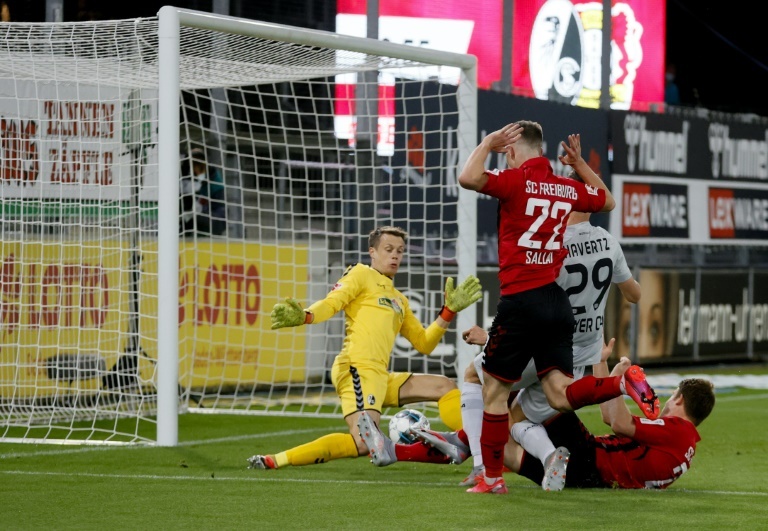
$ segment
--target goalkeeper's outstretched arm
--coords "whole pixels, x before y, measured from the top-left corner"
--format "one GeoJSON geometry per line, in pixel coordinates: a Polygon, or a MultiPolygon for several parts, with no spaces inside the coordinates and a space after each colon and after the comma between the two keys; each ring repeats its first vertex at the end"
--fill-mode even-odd
{"type": "Polygon", "coordinates": [[[400,332],[405,338],[409,340],[416,350],[423,354],[430,354],[442,338],[456,314],[482,299],[482,287],[477,276],[469,275],[458,287],[454,287],[454,280],[451,276],[446,280],[445,289],[445,302],[435,321],[425,329],[409,309],[400,332]]]}
{"type": "Polygon", "coordinates": [[[303,324],[308,324],[312,322],[312,314],[302,308],[296,299],[292,298],[286,298],[284,302],[275,304],[270,315],[271,321],[271,330],[287,327],[294,327],[303,324]]]}
{"type": "Polygon", "coordinates": [[[454,288],[454,280],[451,276],[446,280],[445,289],[445,300],[444,305],[439,315],[439,319],[445,321],[446,325],[451,322],[457,313],[477,302],[482,298],[482,287],[478,278],[473,275],[469,275],[458,287],[454,288]]]}

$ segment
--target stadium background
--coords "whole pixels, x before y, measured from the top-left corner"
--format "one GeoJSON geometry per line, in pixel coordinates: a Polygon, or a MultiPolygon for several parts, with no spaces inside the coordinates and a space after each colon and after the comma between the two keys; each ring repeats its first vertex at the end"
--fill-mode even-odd
{"type": "MultiPolygon", "coordinates": [[[[574,526],[614,530],[619,522],[631,521],[647,527],[717,529],[761,529],[768,515],[765,449],[765,364],[718,366],[712,368],[692,367],[679,371],[688,375],[701,371],[715,380],[719,390],[717,410],[700,429],[702,437],[693,469],[664,493],[656,491],[566,490],[555,499],[527,481],[507,474],[511,497],[470,497],[456,484],[467,474],[469,462],[460,467],[437,467],[428,464],[404,463],[381,470],[360,459],[260,474],[245,469],[245,457],[305,443],[312,436],[343,430],[341,419],[234,415],[182,415],[180,445],[171,448],[152,445],[122,446],[3,444],[0,455],[0,518],[9,529],[182,529],[212,527],[232,530],[248,526],[269,529],[296,529],[311,521],[313,529],[359,529],[361,518],[369,530],[418,525],[421,529],[485,528],[570,529],[574,526]]],[[[577,126],[594,128],[597,163],[606,176],[635,186],[634,193],[661,196],[678,196],[689,191],[698,198],[715,188],[715,198],[728,198],[728,185],[708,186],[714,179],[710,167],[695,158],[709,153],[707,145],[689,145],[688,171],[660,178],[647,171],[648,165],[617,168],[603,150],[612,144],[599,142],[611,124],[628,116],[634,128],[640,118],[647,118],[644,131],[680,135],[684,118],[694,116],[688,130],[709,129],[710,117],[734,127],[734,138],[766,138],[760,121],[748,116],[724,116],[686,107],[678,114],[603,113],[483,91],[480,96],[482,126],[493,127],[497,118],[487,114],[498,105],[510,105],[510,115],[518,109],[547,122],[553,138],[577,126]]],[[[743,288],[764,287],[765,281],[749,276],[749,265],[763,265],[763,235],[748,247],[731,245],[641,243],[627,246],[631,263],[662,268],[662,275],[653,275],[649,266],[638,271],[645,289],[651,288],[651,276],[662,276],[659,293],[670,293],[667,285],[685,286],[683,306],[690,306],[690,287],[718,285],[708,301],[702,292],[700,298],[709,310],[725,305],[710,303],[717,297],[743,309],[743,288]],[[691,264],[693,278],[681,266],[691,264]]],[[[760,86],[760,72],[744,69],[736,75],[728,70],[740,60],[720,52],[706,54],[708,85],[728,86],[730,105],[749,106],[731,111],[763,114],[732,81],[747,79],[760,86]],[[713,57],[722,63],[712,68],[713,57]]],[[[334,18],[310,2],[232,2],[233,9],[248,5],[255,10],[254,18],[310,26],[334,18]]],[[[668,386],[654,378],[653,386],[666,395],[682,377],[663,368],[648,373],[668,380],[668,386]]],[[[734,201],[744,192],[749,200],[761,197],[752,189],[761,179],[745,178],[730,190],[734,201]]],[[[157,5],[139,13],[139,5],[112,3],[121,17],[156,14],[157,5]]],[[[595,408],[585,408],[580,415],[592,429],[605,429],[595,408]]],[[[740,6],[738,13],[746,28],[760,24],[760,17],[749,13],[750,6],[740,6]]],[[[746,345],[722,343],[714,346],[744,358],[749,352],[746,345]]],[[[686,33],[692,58],[706,47],[704,40],[686,33]]],[[[481,266],[486,290],[495,291],[493,266],[481,266]]],[[[743,338],[744,313],[734,313],[733,337],[743,338]]],[[[688,224],[691,237],[712,237],[709,222],[698,228],[688,224]]],[[[90,7],[68,0],[67,7],[75,21],[79,10],[90,7]]],[[[665,344],[661,317],[650,336],[665,344]]],[[[690,338],[691,327],[683,327],[670,337],[690,338]]],[[[41,2],[16,2],[19,14],[41,2]]],[[[691,307],[673,314],[685,319],[691,316],[691,307]]],[[[721,223],[717,238],[730,238],[721,223]]],[[[19,20],[45,20],[44,5],[39,17],[19,20]]],[[[208,2],[189,7],[206,10],[208,2]]],[[[766,296],[751,295],[757,302],[766,296]]]]}
{"type": "MultiPolygon", "coordinates": [[[[494,83],[479,91],[479,136],[520,115],[545,124],[546,155],[557,166],[557,144],[575,129],[581,132],[591,165],[611,186],[621,205],[612,215],[595,216],[592,221],[609,229],[621,242],[638,279],[650,285],[659,277],[669,288],[657,302],[662,311],[655,318],[643,317],[642,307],[637,318],[638,337],[631,337],[624,307],[612,296],[605,325],[622,346],[633,344],[645,364],[761,360],[768,352],[768,292],[763,288],[768,260],[768,189],[765,163],[734,163],[735,151],[711,149],[719,141],[725,146],[748,146],[757,153],[765,153],[768,123],[765,99],[756,89],[766,74],[750,25],[755,23],[742,15],[738,21],[744,31],[734,34],[734,23],[707,3],[672,0],[659,3],[666,8],[666,26],[660,52],[656,49],[657,70],[666,63],[676,63],[682,99],[680,107],[647,101],[624,110],[590,109],[518,95],[525,92],[494,83]],[[651,146],[658,141],[674,144],[675,153],[652,152],[651,146]],[[637,136],[651,139],[647,145],[633,140],[637,136]],[[691,323],[693,315],[700,316],[695,329],[691,323]]],[[[205,11],[227,8],[235,16],[330,31],[336,28],[337,0],[277,2],[175,2],[176,6],[205,11]]],[[[93,20],[154,16],[165,2],[145,2],[140,5],[82,0],[57,2],[8,2],[12,21],[50,21],[51,9],[58,8],[62,21],[93,20]]],[[[478,223],[478,263],[485,285],[493,294],[495,255],[495,208],[481,208],[478,223]]],[[[365,10],[365,2],[342,2],[348,9],[365,10]]],[[[487,322],[491,312],[478,308],[478,322],[487,322]]],[[[382,12],[390,3],[379,1],[382,12]]]]}

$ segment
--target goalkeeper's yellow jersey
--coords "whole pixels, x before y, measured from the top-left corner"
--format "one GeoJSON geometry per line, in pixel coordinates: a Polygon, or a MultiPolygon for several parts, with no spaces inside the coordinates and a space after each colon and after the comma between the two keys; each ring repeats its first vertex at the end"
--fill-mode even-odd
{"type": "Polygon", "coordinates": [[[398,333],[410,341],[416,350],[424,354],[430,354],[441,340],[446,330],[434,322],[425,329],[413,313],[406,297],[394,287],[393,280],[367,265],[359,263],[348,268],[327,296],[308,308],[314,315],[313,323],[325,322],[342,309],[345,313],[346,331],[342,349],[336,359],[336,363],[348,363],[353,366],[388,367],[391,354],[398,333]]]}

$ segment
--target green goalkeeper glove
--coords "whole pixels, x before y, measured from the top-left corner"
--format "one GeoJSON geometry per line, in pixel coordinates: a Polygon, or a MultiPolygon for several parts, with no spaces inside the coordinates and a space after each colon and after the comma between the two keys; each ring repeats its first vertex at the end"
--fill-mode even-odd
{"type": "Polygon", "coordinates": [[[446,321],[451,321],[455,314],[482,299],[482,287],[478,278],[474,275],[470,275],[456,288],[454,288],[454,280],[451,276],[446,280],[445,289],[445,304],[439,315],[446,321]]]}
{"type": "Polygon", "coordinates": [[[292,298],[286,298],[284,303],[279,303],[275,304],[271,313],[271,329],[273,330],[285,327],[293,327],[305,324],[307,316],[305,311],[299,304],[297,300],[292,298]]]}

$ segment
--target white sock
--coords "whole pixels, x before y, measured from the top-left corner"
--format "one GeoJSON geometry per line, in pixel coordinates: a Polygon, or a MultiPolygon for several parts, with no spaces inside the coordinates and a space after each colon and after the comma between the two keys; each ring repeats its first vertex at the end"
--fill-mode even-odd
{"type": "Polygon", "coordinates": [[[473,467],[478,467],[483,465],[480,441],[481,436],[484,405],[482,395],[482,385],[473,383],[468,383],[464,382],[461,391],[461,413],[464,430],[467,436],[470,449],[473,459],[473,467]]]}
{"type": "Polygon", "coordinates": [[[511,430],[512,436],[524,449],[528,453],[539,459],[545,467],[546,465],[546,459],[551,453],[555,451],[555,447],[549,438],[545,429],[541,424],[537,424],[527,420],[514,423],[511,430]]]}

